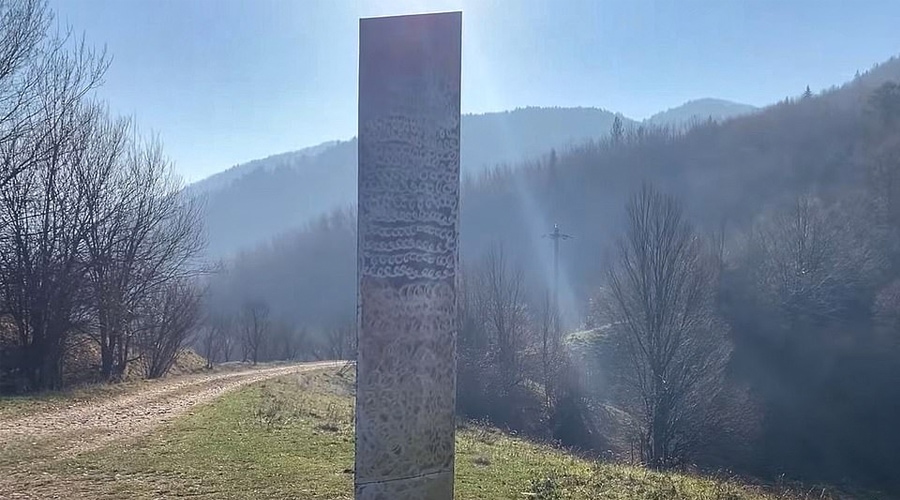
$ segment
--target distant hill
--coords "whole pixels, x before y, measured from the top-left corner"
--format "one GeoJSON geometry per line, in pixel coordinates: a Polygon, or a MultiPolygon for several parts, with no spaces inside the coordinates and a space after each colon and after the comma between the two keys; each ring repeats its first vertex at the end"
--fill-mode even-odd
{"type": "MultiPolygon", "coordinates": [[[[193,194],[205,196],[207,202],[206,219],[209,243],[209,255],[214,258],[225,257],[265,241],[280,233],[303,225],[315,217],[335,208],[352,206],[356,201],[357,144],[355,139],[334,141],[241,164],[190,185],[187,189],[193,194]]],[[[500,165],[514,166],[549,153],[553,148],[561,151],[608,135],[617,114],[597,108],[550,108],[528,107],[502,112],[463,115],[461,127],[461,168],[463,176],[476,177],[487,169],[500,165]]],[[[698,120],[719,120],[754,112],[754,107],[718,99],[700,99],[655,115],[642,123],[682,127],[698,120]]],[[[626,128],[640,123],[620,115],[626,128]]]]}
{"type": "Polygon", "coordinates": [[[205,178],[190,185],[188,189],[194,194],[208,193],[219,189],[226,188],[232,182],[258,169],[269,170],[280,168],[290,168],[304,163],[307,159],[316,156],[330,148],[337,146],[341,142],[336,140],[323,143],[296,151],[278,154],[236,165],[228,169],[205,178]]]}
{"type": "Polygon", "coordinates": [[[240,165],[211,178],[188,186],[188,191],[205,197],[205,221],[208,243],[207,255],[212,258],[223,258],[251,245],[267,241],[276,234],[302,225],[311,218],[331,208],[352,205],[356,200],[356,139],[334,143],[317,154],[286,153],[240,165]]]}
{"type": "MultiPolygon", "coordinates": [[[[592,139],[597,139],[609,133],[616,115],[609,111],[596,108],[550,108],[528,107],[509,111],[463,116],[461,128],[461,167],[464,174],[477,174],[485,168],[501,164],[515,164],[549,153],[552,148],[561,149],[577,145],[592,139]]],[[[627,126],[635,121],[622,117],[627,126]]]]}
{"type": "MultiPolygon", "coordinates": [[[[334,141],[297,151],[280,154],[242,164],[188,186],[189,193],[206,196],[206,217],[210,257],[219,258],[267,240],[277,234],[302,225],[314,217],[334,208],[356,204],[357,144],[355,138],[348,141],[334,141]]],[[[532,108],[503,112],[463,116],[461,127],[461,168],[463,176],[476,176],[486,169],[499,164],[515,164],[549,152],[552,148],[562,149],[607,135],[616,115],[609,111],[593,108],[532,108]]],[[[625,118],[625,124],[635,123],[625,118]]]]}
{"type": "Polygon", "coordinates": [[[679,106],[655,114],[643,122],[655,125],[666,125],[679,127],[710,119],[719,121],[751,113],[759,109],[753,106],[720,99],[707,98],[689,101],[679,106]]]}

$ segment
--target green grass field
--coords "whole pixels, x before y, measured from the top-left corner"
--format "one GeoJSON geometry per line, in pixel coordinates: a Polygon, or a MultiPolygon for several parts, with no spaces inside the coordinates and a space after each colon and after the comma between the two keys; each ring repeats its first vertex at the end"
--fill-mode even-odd
{"type": "MultiPolygon", "coordinates": [[[[352,378],[328,370],[269,380],[229,394],[132,443],[122,443],[71,459],[51,460],[38,467],[23,488],[71,498],[113,498],[296,499],[352,499],[353,433],[352,378]]],[[[554,449],[509,436],[487,427],[461,426],[457,442],[456,499],[658,499],[751,500],[799,498],[770,494],[734,483],[675,474],[651,472],[640,468],[589,462],[554,449]]]]}

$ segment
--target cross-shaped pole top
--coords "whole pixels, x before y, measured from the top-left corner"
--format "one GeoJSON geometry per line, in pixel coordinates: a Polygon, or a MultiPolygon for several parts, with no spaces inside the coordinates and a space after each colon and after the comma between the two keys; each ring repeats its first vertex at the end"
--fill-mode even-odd
{"type": "Polygon", "coordinates": [[[552,233],[545,235],[545,237],[548,237],[554,240],[565,239],[571,239],[573,236],[566,234],[560,232],[559,225],[558,223],[554,223],[554,228],[552,233]]]}

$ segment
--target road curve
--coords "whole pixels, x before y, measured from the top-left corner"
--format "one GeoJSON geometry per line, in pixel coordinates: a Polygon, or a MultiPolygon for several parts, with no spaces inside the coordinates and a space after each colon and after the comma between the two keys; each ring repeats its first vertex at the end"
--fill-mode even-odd
{"type": "Polygon", "coordinates": [[[214,374],[163,381],[137,393],[123,395],[105,400],[81,403],[39,414],[0,421],[0,448],[13,444],[34,443],[52,441],[56,457],[61,458],[100,448],[114,441],[131,438],[145,434],[162,424],[188,411],[197,405],[208,402],[231,390],[259,381],[310,370],[340,367],[346,365],[345,361],[328,361],[214,374]]]}

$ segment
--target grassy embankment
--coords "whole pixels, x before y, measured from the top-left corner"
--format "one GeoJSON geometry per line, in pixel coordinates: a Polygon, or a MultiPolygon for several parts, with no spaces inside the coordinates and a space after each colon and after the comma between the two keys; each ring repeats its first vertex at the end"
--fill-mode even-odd
{"type": "MultiPolygon", "coordinates": [[[[0,419],[16,418],[38,413],[56,410],[75,404],[106,400],[113,397],[139,393],[167,380],[208,374],[250,370],[255,369],[252,365],[236,362],[216,365],[212,370],[205,369],[206,360],[189,350],[185,350],[179,356],[169,373],[164,379],[150,380],[142,378],[138,367],[133,367],[132,373],[119,383],[110,383],[99,381],[77,383],[60,391],[46,392],[18,395],[0,395],[0,419]]],[[[276,366],[280,363],[260,364],[260,367],[276,366]]]]}
{"type": "MultiPolygon", "coordinates": [[[[262,382],[229,394],[211,404],[203,406],[152,435],[75,458],[46,463],[43,484],[56,492],[67,492],[67,498],[176,498],[243,499],[247,498],[352,499],[353,423],[351,376],[321,371],[262,382]]],[[[596,463],[482,427],[466,425],[458,432],[456,497],[462,499],[570,499],[663,500],[694,499],[765,500],[798,498],[772,494],[736,483],[671,473],[660,473],[629,466],[596,463]]]]}

